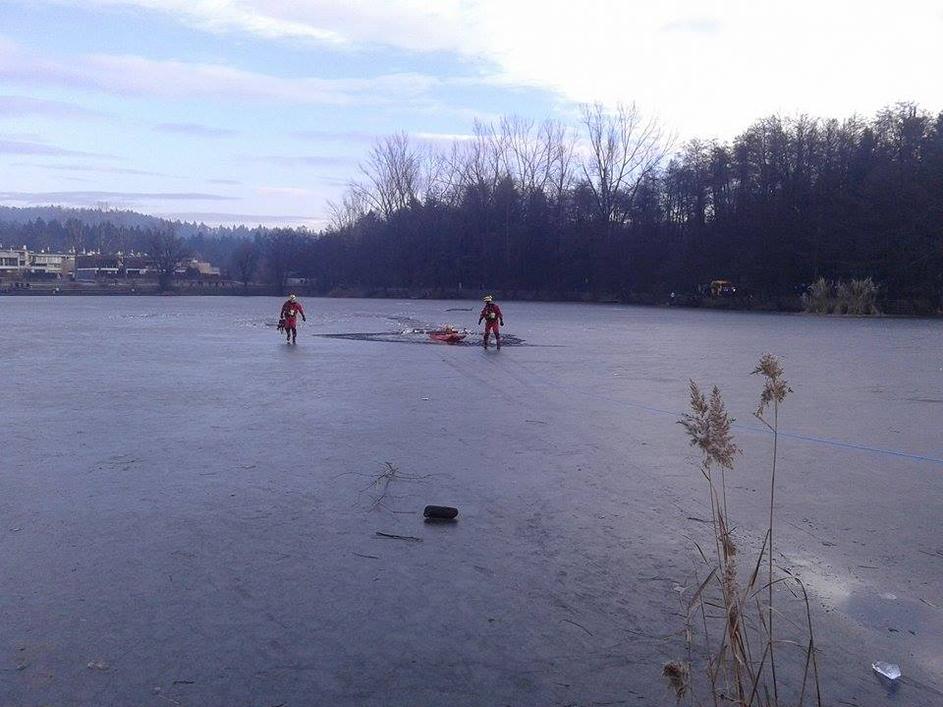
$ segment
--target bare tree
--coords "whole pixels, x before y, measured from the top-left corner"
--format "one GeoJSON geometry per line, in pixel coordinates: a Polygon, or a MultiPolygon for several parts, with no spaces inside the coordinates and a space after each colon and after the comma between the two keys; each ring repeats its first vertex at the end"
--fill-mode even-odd
{"type": "Polygon", "coordinates": [[[166,291],[171,287],[176,269],[180,262],[189,254],[189,250],[183,240],[177,237],[172,229],[165,229],[154,233],[149,240],[149,254],[158,272],[158,283],[160,291],[166,291]]]}
{"type": "Polygon", "coordinates": [[[358,190],[350,188],[343,194],[340,203],[329,200],[327,203],[330,214],[329,228],[333,231],[350,231],[365,214],[366,210],[364,202],[358,190]]]}
{"type": "Polygon", "coordinates": [[[451,144],[448,151],[436,154],[430,167],[430,178],[429,188],[430,192],[436,199],[453,207],[459,207],[467,186],[467,163],[469,159],[469,146],[463,142],[456,141],[451,144]]]}
{"type": "Polygon", "coordinates": [[[374,210],[383,216],[388,217],[397,211],[408,207],[421,198],[424,187],[422,183],[423,169],[423,155],[422,150],[411,145],[407,134],[403,132],[378,140],[372,149],[365,164],[361,164],[360,170],[366,181],[351,183],[351,193],[370,209],[374,210]]]}
{"type": "Polygon", "coordinates": [[[498,142],[503,148],[500,155],[504,168],[522,195],[531,195],[542,187],[541,181],[547,172],[548,157],[544,145],[537,141],[535,134],[535,122],[531,119],[515,116],[502,116],[499,123],[500,138],[498,142]]]}
{"type": "Polygon", "coordinates": [[[453,142],[447,152],[439,148],[431,148],[427,151],[423,165],[425,192],[426,199],[453,206],[459,204],[460,190],[458,186],[458,172],[452,167],[455,163],[453,157],[459,149],[459,142],[453,142]]]}
{"type": "Polygon", "coordinates": [[[476,120],[474,126],[474,138],[457,145],[452,154],[452,168],[457,176],[457,187],[463,192],[473,188],[491,198],[502,179],[508,175],[503,155],[504,145],[503,137],[493,127],[476,120]]]}
{"type": "Polygon", "coordinates": [[[539,138],[545,145],[547,156],[547,175],[541,186],[553,200],[559,203],[563,201],[564,194],[572,187],[573,176],[575,145],[575,136],[569,128],[561,122],[553,120],[547,120],[541,126],[539,138]]]}
{"type": "Polygon", "coordinates": [[[574,138],[562,123],[548,119],[539,124],[532,120],[515,116],[503,116],[500,121],[500,137],[495,144],[501,148],[500,157],[507,173],[511,176],[518,190],[526,197],[540,192],[556,197],[571,179],[574,138]]]}
{"type": "Polygon", "coordinates": [[[614,112],[609,112],[599,103],[582,106],[582,123],[586,131],[588,151],[582,162],[582,171],[593,197],[598,217],[606,224],[608,237],[613,224],[624,224],[629,214],[629,208],[640,185],[656,171],[669,149],[669,141],[656,118],[645,119],[634,104],[627,106],[619,104],[614,112]]]}

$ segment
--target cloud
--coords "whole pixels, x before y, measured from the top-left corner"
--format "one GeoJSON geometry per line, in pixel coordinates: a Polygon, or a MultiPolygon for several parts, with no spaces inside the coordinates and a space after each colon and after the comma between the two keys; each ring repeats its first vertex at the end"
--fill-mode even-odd
{"type": "Polygon", "coordinates": [[[237,135],[237,131],[230,129],[212,127],[194,123],[161,123],[154,127],[155,131],[170,133],[188,135],[196,137],[225,137],[237,135]]]}
{"type": "MultiPolygon", "coordinates": [[[[358,50],[384,48],[429,55],[438,51],[459,59],[505,86],[536,87],[556,95],[562,103],[598,101],[608,104],[636,101],[646,112],[659,114],[684,135],[729,136],[759,116],[782,111],[842,116],[874,109],[905,97],[935,107],[943,105],[943,83],[938,79],[940,12],[938,3],[927,0],[898,0],[893,7],[853,0],[794,0],[790,3],[726,3],[715,0],[680,0],[670,3],[626,2],[622,0],[514,0],[348,0],[343,3],[305,3],[289,0],[62,0],[74,5],[142,8],[162,13],[190,27],[215,32],[235,32],[272,40],[320,42],[322,46],[358,50]]],[[[264,91],[247,79],[249,92],[271,96],[287,96],[280,86],[264,91]]],[[[336,86],[339,95],[325,87],[326,101],[351,101],[351,94],[336,86]]],[[[308,86],[306,96],[319,90],[308,86]]]]}
{"type": "MultiPolygon", "coordinates": [[[[347,0],[343,2],[299,2],[295,0],[30,0],[35,3],[67,4],[87,12],[134,12],[137,21],[147,22],[147,13],[158,13],[194,30],[215,33],[250,36],[297,49],[313,42],[330,59],[328,52],[361,52],[395,67],[406,53],[411,60],[428,56],[430,68],[460,61],[465,78],[443,78],[420,73],[392,73],[366,78],[332,79],[276,76],[223,64],[100,54],[58,60],[31,54],[0,38],[0,80],[84,88],[117,95],[330,106],[429,106],[431,92],[446,88],[460,94],[462,82],[502,88],[525,87],[542,91],[563,113],[579,102],[637,102],[646,114],[657,114],[682,136],[729,137],[760,116],[778,112],[841,116],[867,112],[901,99],[915,100],[936,110],[943,105],[943,84],[939,78],[940,3],[929,0],[897,0],[891,13],[885,5],[847,0],[794,0],[790,3],[728,3],[717,0],[677,0],[671,3],[627,2],[623,0],[396,0],[347,0]]],[[[313,131],[293,137],[315,140],[336,139],[313,131]]],[[[337,140],[369,142],[373,137],[351,135],[337,140]]]]}
{"type": "MultiPolygon", "coordinates": [[[[384,138],[385,134],[357,131],[338,131],[303,130],[290,132],[290,136],[302,140],[307,140],[319,142],[338,142],[368,144],[373,144],[384,138]]],[[[475,139],[473,134],[461,133],[428,132],[419,131],[410,133],[411,137],[421,141],[434,143],[463,141],[475,139]]],[[[297,159],[290,157],[279,157],[273,158],[280,161],[297,159]]],[[[318,159],[330,159],[346,160],[346,158],[314,158],[318,159]]],[[[483,114],[478,113],[475,117],[481,119],[483,114]]],[[[496,120],[499,116],[489,116],[496,120]]]]}
{"type": "Polygon", "coordinates": [[[939,81],[939,24],[927,22],[934,3],[915,0],[900,0],[892,13],[880,4],[863,5],[849,0],[794,0],[790,3],[728,3],[699,0],[681,0],[671,3],[636,3],[600,0],[583,3],[549,2],[541,12],[530,2],[498,3],[488,0],[475,3],[477,22],[469,27],[482,47],[478,55],[493,63],[508,83],[543,88],[570,102],[636,102],[645,113],[658,115],[683,136],[730,137],[757,118],[771,113],[804,111],[814,115],[846,116],[854,112],[866,112],[904,97],[935,105],[943,104],[943,82],[939,81]]]}
{"type": "Polygon", "coordinates": [[[24,96],[6,95],[0,95],[0,117],[44,116],[66,118],[100,118],[107,115],[101,111],[89,109],[79,105],[62,101],[42,99],[24,96]]]}
{"type": "Polygon", "coordinates": [[[289,132],[290,136],[301,140],[324,141],[371,143],[377,139],[378,135],[374,133],[362,131],[337,131],[315,130],[300,130],[289,132]]]}
{"type": "Polygon", "coordinates": [[[0,140],[24,141],[27,142],[44,142],[43,138],[38,133],[32,132],[5,132],[0,133],[0,140]]]}
{"type": "Polygon", "coordinates": [[[256,188],[256,193],[266,196],[283,196],[295,198],[303,197],[306,198],[312,196],[312,191],[306,188],[292,187],[261,186],[256,188]]]}
{"type": "Polygon", "coordinates": [[[361,78],[284,77],[236,68],[223,63],[203,63],[172,60],[156,60],[133,55],[94,54],[71,57],[67,60],[43,58],[8,42],[0,45],[0,79],[32,86],[47,85],[96,91],[108,94],[176,99],[200,99],[261,101],[298,105],[340,106],[398,104],[426,96],[442,82],[434,76],[409,72],[393,73],[361,78]]]}
{"type": "Polygon", "coordinates": [[[0,155],[7,154],[57,157],[66,156],[72,157],[79,156],[115,159],[115,156],[67,149],[43,143],[13,140],[0,139],[0,155]]]}
{"type": "Polygon", "coordinates": [[[303,3],[296,0],[45,0],[57,4],[82,7],[127,8],[159,12],[193,29],[215,33],[239,33],[272,40],[305,41],[340,49],[356,49],[366,45],[401,46],[414,51],[454,50],[454,42],[465,36],[473,39],[477,35],[467,23],[481,2],[464,0],[347,0],[343,3],[303,3]]]}
{"type": "Polygon", "coordinates": [[[213,184],[226,185],[241,185],[241,182],[231,179],[206,179],[207,183],[213,184]]]}
{"type": "Polygon", "coordinates": [[[718,32],[721,28],[721,24],[717,19],[706,17],[699,18],[689,18],[670,21],[662,25],[658,30],[662,32],[685,32],[709,34],[718,32]]]}
{"type": "Polygon", "coordinates": [[[6,201],[36,203],[44,203],[91,204],[109,201],[122,202],[153,201],[234,201],[238,198],[214,194],[190,192],[126,192],[104,191],[67,191],[29,192],[9,191],[0,193],[0,201],[6,201]]]}
{"type": "Polygon", "coordinates": [[[351,166],[356,164],[357,158],[329,155],[263,155],[261,156],[250,156],[243,158],[249,161],[286,166],[330,167],[341,166],[351,166]]]}
{"type": "Polygon", "coordinates": [[[61,171],[86,172],[128,175],[139,176],[155,176],[164,177],[171,176],[164,173],[150,171],[131,168],[125,168],[110,166],[99,166],[76,164],[49,164],[27,163],[14,163],[13,166],[25,166],[48,170],[61,171]]]}
{"type": "Polygon", "coordinates": [[[51,0],[56,4],[84,7],[95,6],[106,8],[128,8],[152,11],[172,16],[183,24],[198,30],[219,33],[235,31],[270,39],[283,38],[308,40],[331,45],[341,45],[347,41],[344,36],[335,31],[317,26],[311,23],[280,17],[276,14],[268,13],[257,3],[234,0],[51,0]]]}
{"type": "Polygon", "coordinates": [[[436,143],[443,142],[461,142],[475,139],[475,135],[464,133],[447,133],[425,132],[416,132],[411,135],[419,140],[436,143]]]}

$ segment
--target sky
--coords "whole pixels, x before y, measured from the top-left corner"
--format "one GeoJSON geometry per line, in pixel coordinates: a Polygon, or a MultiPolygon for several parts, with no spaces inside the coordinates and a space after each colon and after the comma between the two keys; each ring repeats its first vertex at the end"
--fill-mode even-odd
{"type": "Polygon", "coordinates": [[[635,103],[644,115],[657,117],[678,139],[730,139],[756,119],[771,114],[835,117],[868,116],[884,105],[911,100],[936,113],[943,107],[943,2],[919,0],[742,0],[337,0],[0,0],[0,204],[14,206],[54,204],[132,209],[163,216],[213,224],[305,225],[319,229],[376,139],[404,130],[416,140],[438,145],[471,133],[476,118],[487,123],[503,115],[558,119],[577,126],[580,103],[635,103]]]}

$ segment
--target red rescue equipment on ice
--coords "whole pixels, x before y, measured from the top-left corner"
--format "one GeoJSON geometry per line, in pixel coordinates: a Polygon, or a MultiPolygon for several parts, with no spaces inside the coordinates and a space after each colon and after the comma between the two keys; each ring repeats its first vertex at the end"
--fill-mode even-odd
{"type": "Polygon", "coordinates": [[[442,328],[444,329],[428,332],[429,337],[433,340],[451,344],[460,342],[467,336],[466,332],[458,331],[450,327],[442,328]]]}

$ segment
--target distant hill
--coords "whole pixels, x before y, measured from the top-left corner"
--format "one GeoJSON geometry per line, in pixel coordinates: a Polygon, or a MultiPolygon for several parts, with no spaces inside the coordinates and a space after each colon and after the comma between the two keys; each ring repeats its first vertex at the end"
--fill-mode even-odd
{"type": "Polygon", "coordinates": [[[271,230],[263,228],[212,226],[200,223],[173,221],[129,210],[110,210],[53,206],[17,207],[0,206],[0,246],[25,246],[32,250],[65,251],[95,251],[104,253],[146,251],[154,231],[169,229],[186,241],[189,252],[216,265],[223,265],[229,262],[235,250],[242,241],[266,237],[271,230]]]}
{"type": "Polygon", "coordinates": [[[94,226],[109,222],[119,227],[153,229],[173,225],[169,222],[160,218],[128,210],[111,210],[49,206],[37,207],[16,207],[0,206],[0,223],[11,223],[22,224],[41,219],[45,221],[57,221],[64,223],[70,219],[75,219],[86,225],[94,226]]]}
{"type": "MultiPolygon", "coordinates": [[[[251,237],[261,230],[244,226],[211,226],[201,223],[170,220],[130,210],[79,208],[56,206],[12,207],[0,205],[0,224],[10,224],[21,225],[30,223],[40,219],[46,222],[57,222],[64,224],[71,218],[86,226],[93,227],[107,224],[126,229],[157,230],[171,227],[178,236],[189,239],[199,236],[206,238],[244,238],[251,237]]],[[[262,232],[266,232],[270,229],[261,229],[262,232]]]]}

